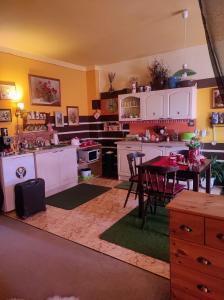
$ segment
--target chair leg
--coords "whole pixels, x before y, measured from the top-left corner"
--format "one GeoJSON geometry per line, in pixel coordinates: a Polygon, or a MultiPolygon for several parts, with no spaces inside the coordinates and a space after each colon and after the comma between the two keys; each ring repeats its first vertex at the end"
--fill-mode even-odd
{"type": "Polygon", "coordinates": [[[150,206],[150,211],[152,214],[152,210],[151,199],[150,195],[149,195],[146,201],[145,208],[143,214],[142,229],[143,231],[146,221],[148,209],[148,206],[150,206]]]}
{"type": "Polygon", "coordinates": [[[137,185],[135,193],[135,199],[136,201],[137,197],[139,191],[138,184],[137,185]]]}
{"type": "Polygon", "coordinates": [[[124,208],[125,208],[128,201],[129,196],[131,192],[133,186],[133,182],[131,182],[131,184],[129,188],[127,196],[124,204],[124,208]]]}

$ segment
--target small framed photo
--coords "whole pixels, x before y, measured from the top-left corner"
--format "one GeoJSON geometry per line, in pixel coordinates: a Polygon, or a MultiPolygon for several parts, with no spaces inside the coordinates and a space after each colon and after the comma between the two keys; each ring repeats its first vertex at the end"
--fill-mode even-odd
{"type": "Polygon", "coordinates": [[[0,109],[0,122],[11,122],[12,120],[11,109],[0,109]]]}
{"type": "Polygon", "coordinates": [[[44,76],[29,75],[30,94],[31,102],[32,105],[36,105],[55,106],[61,106],[61,101],[60,84],[60,80],[58,79],[43,77],[44,76]]]}
{"type": "Polygon", "coordinates": [[[16,93],[16,87],[15,82],[8,82],[0,81],[0,100],[12,100],[16,93]]]}
{"type": "Polygon", "coordinates": [[[55,127],[64,127],[64,116],[62,112],[55,112],[55,127]]]}
{"type": "Polygon", "coordinates": [[[67,111],[68,121],[68,125],[70,126],[74,126],[79,124],[79,108],[76,106],[67,106],[67,111]]]}
{"type": "Polygon", "coordinates": [[[224,101],[223,101],[218,88],[214,88],[212,91],[212,108],[224,108],[224,101]]]}

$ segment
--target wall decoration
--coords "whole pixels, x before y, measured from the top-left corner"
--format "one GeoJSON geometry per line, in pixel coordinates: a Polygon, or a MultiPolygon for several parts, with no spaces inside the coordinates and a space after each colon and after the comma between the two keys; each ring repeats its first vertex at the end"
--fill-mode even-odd
{"type": "Polygon", "coordinates": [[[60,84],[60,80],[58,79],[49,78],[40,76],[33,75],[29,75],[30,92],[31,104],[34,105],[39,105],[56,106],[60,106],[61,104],[60,84]]]}
{"type": "Polygon", "coordinates": [[[16,87],[15,82],[8,82],[0,81],[0,100],[9,100],[13,99],[13,95],[14,97],[16,93],[16,87]]]}
{"type": "Polygon", "coordinates": [[[218,88],[214,88],[212,91],[212,108],[224,108],[224,102],[222,100],[222,96],[221,98],[219,90],[218,88]]]}
{"type": "Polygon", "coordinates": [[[67,111],[68,121],[68,125],[71,126],[78,125],[79,123],[79,108],[76,106],[67,106],[67,111]]]}
{"type": "Polygon", "coordinates": [[[11,109],[0,109],[0,122],[11,122],[12,120],[11,109]]]}
{"type": "Polygon", "coordinates": [[[62,112],[55,112],[55,127],[64,127],[64,116],[62,112]]]}

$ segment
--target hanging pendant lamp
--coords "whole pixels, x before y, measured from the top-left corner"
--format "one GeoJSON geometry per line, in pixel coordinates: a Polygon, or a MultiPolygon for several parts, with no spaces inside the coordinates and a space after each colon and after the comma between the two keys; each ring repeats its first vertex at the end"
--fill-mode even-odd
{"type": "MultiPolygon", "coordinates": [[[[181,69],[174,73],[173,76],[182,79],[180,80],[184,80],[189,76],[195,75],[197,73],[193,70],[188,68],[187,64],[185,63],[184,63],[181,69]]],[[[186,48],[187,30],[187,20],[189,16],[189,11],[186,9],[182,11],[182,16],[184,20],[184,49],[186,48]]]]}

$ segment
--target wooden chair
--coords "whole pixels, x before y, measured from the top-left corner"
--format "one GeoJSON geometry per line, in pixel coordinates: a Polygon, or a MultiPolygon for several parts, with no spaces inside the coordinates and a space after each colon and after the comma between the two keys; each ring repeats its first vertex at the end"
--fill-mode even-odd
{"type": "Polygon", "coordinates": [[[142,227],[143,229],[145,224],[148,208],[150,206],[151,213],[156,213],[157,202],[159,201],[164,203],[168,202],[184,189],[184,185],[177,183],[176,177],[176,173],[179,167],[177,166],[161,167],[163,166],[147,166],[147,164],[144,168],[144,174],[143,178],[142,183],[144,187],[144,191],[147,195],[147,199],[146,204],[144,210],[142,227]]]}
{"type": "MultiPolygon", "coordinates": [[[[186,182],[187,186],[187,190],[190,190],[190,179],[182,178],[182,177],[177,175],[177,179],[176,177],[178,184],[180,180],[181,181],[182,181],[186,182]]],[[[181,150],[177,152],[177,154],[181,154],[184,155],[185,161],[189,160],[188,159],[188,150],[181,150]]]]}
{"type": "Polygon", "coordinates": [[[138,192],[138,177],[137,168],[137,164],[142,164],[142,159],[145,155],[144,153],[138,152],[133,152],[135,153],[131,153],[127,154],[127,158],[130,172],[131,175],[129,179],[130,185],[124,205],[125,208],[131,192],[135,194],[135,199],[137,198],[138,192]],[[136,190],[134,191],[132,191],[132,189],[135,182],[136,186],[136,190]]]}

